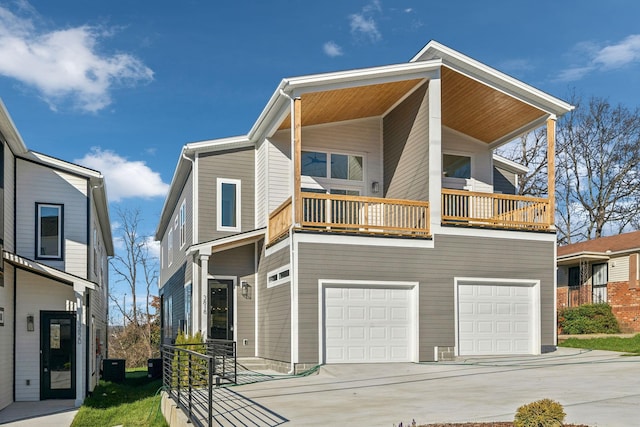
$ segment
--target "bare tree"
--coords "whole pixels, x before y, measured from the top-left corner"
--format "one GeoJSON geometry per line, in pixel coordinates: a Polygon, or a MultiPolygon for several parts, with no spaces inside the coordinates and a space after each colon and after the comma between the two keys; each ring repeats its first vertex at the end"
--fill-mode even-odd
{"type": "Polygon", "coordinates": [[[122,316],[127,320],[126,325],[121,328],[115,328],[110,337],[111,341],[110,348],[116,352],[118,357],[127,359],[127,365],[132,367],[141,366],[145,363],[147,358],[153,357],[157,353],[154,341],[159,327],[156,297],[152,294],[157,282],[158,276],[157,259],[150,254],[149,238],[139,233],[141,221],[139,209],[133,210],[117,210],[116,214],[120,224],[117,233],[123,247],[111,260],[110,264],[115,274],[116,282],[125,284],[126,292],[132,296],[132,302],[130,310],[121,305],[117,298],[111,297],[112,301],[122,316]],[[138,285],[144,285],[145,291],[144,305],[139,307],[136,289],[138,285]]]}
{"type": "Polygon", "coordinates": [[[571,101],[578,107],[563,119],[559,127],[558,148],[558,162],[564,181],[558,191],[565,191],[558,198],[564,202],[558,204],[558,216],[565,220],[557,228],[563,227],[562,233],[567,243],[577,240],[586,240],[600,237],[605,233],[620,233],[631,225],[631,221],[640,213],[640,110],[632,111],[623,106],[611,106],[607,99],[591,98],[583,106],[579,98],[575,97],[571,101]]]}
{"type": "Polygon", "coordinates": [[[538,197],[542,197],[546,195],[548,191],[548,183],[546,178],[547,162],[547,144],[546,131],[543,127],[524,134],[520,138],[497,151],[498,154],[513,161],[529,168],[529,172],[520,177],[518,184],[517,193],[521,195],[529,195],[538,197]]]}
{"type": "MultiPolygon", "coordinates": [[[[573,95],[571,101],[577,108],[559,121],[556,149],[556,204],[555,221],[560,245],[600,237],[605,233],[619,233],[628,228],[640,228],[640,220],[636,220],[640,210],[640,110],[632,111],[620,105],[614,107],[604,98],[591,98],[583,105],[579,96],[573,95]]],[[[498,153],[529,168],[529,172],[521,178],[518,190],[519,194],[543,197],[547,194],[546,172],[547,168],[547,143],[544,128],[525,135],[503,148],[498,153]]]]}

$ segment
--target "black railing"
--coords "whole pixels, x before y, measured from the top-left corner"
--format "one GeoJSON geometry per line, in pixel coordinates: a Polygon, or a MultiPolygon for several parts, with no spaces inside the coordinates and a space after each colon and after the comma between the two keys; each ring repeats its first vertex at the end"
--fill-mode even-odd
{"type": "Polygon", "coordinates": [[[212,404],[214,387],[220,386],[223,382],[230,383],[236,383],[237,379],[236,347],[234,341],[220,340],[207,340],[207,343],[194,344],[162,345],[163,371],[163,386],[173,400],[182,408],[192,423],[202,427],[211,425],[213,418],[212,404]]]}
{"type": "Polygon", "coordinates": [[[218,385],[221,381],[225,381],[237,384],[237,366],[236,343],[235,341],[228,340],[208,339],[206,343],[206,354],[213,357],[213,370],[214,374],[218,379],[218,385]]]}

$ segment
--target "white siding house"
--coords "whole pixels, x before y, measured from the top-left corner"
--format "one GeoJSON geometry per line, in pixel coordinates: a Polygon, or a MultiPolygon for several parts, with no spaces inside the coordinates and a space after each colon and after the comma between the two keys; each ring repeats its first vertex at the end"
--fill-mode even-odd
{"type": "Polygon", "coordinates": [[[0,294],[0,389],[0,410],[15,401],[35,401],[60,398],[74,399],[79,406],[98,383],[100,360],[105,356],[108,286],[107,260],[114,252],[103,176],[99,172],[28,150],[4,107],[0,102],[0,139],[3,155],[2,219],[4,224],[0,294]]]}

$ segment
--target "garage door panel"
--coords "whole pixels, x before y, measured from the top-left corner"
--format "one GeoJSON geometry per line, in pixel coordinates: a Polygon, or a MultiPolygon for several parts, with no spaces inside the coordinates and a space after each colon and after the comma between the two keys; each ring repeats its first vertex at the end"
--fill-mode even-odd
{"type": "Polygon", "coordinates": [[[369,320],[376,321],[383,321],[388,320],[388,315],[387,308],[385,307],[381,307],[377,306],[379,307],[370,307],[369,310],[369,320]]]}
{"type": "Polygon", "coordinates": [[[459,284],[458,289],[458,342],[460,355],[505,354],[529,354],[533,352],[533,329],[532,325],[533,317],[533,291],[531,286],[523,286],[507,284],[459,284]]]}
{"type": "Polygon", "coordinates": [[[327,363],[357,363],[370,362],[411,361],[410,352],[414,318],[411,303],[411,289],[366,288],[368,287],[346,288],[325,288],[325,295],[331,294],[333,298],[325,298],[325,357],[327,363]]]}
{"type": "Polygon", "coordinates": [[[359,288],[349,288],[347,291],[348,295],[348,298],[352,300],[361,300],[361,301],[365,299],[365,289],[359,288]]]}

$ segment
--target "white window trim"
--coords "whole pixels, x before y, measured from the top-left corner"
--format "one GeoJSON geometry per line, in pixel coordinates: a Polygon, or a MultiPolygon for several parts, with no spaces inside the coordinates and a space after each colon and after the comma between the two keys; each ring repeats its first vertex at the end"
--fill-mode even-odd
{"type": "Polygon", "coordinates": [[[360,196],[365,196],[369,195],[367,186],[365,184],[368,180],[368,169],[367,167],[368,161],[366,153],[354,151],[335,151],[324,148],[310,147],[304,147],[302,151],[322,153],[327,155],[327,177],[320,177],[305,175],[301,175],[302,186],[308,188],[325,189],[328,193],[331,189],[350,190],[355,190],[360,191],[360,196]],[[363,157],[363,177],[362,181],[335,178],[331,178],[331,154],[363,157]]]}
{"type": "MultiPolygon", "coordinates": [[[[474,153],[470,152],[462,151],[446,150],[442,150],[441,157],[440,161],[442,174],[444,174],[444,156],[447,155],[461,156],[470,158],[470,178],[464,178],[448,177],[442,176],[442,182],[450,185],[448,187],[454,186],[461,185],[463,186],[467,184],[467,180],[474,178],[475,168],[475,157],[474,153]]],[[[444,186],[444,184],[443,187],[448,188],[444,186]]]]}
{"type": "Polygon", "coordinates": [[[241,232],[241,180],[224,178],[217,178],[216,195],[216,219],[217,231],[224,231],[241,232]],[[236,191],[236,227],[224,226],[222,224],[222,184],[231,184],[235,185],[236,191]]]}
{"type": "Polygon", "coordinates": [[[186,243],[186,200],[183,200],[180,206],[179,216],[180,238],[180,248],[183,248],[186,243]]]}
{"type": "Polygon", "coordinates": [[[167,258],[168,258],[167,262],[168,262],[167,266],[171,266],[171,265],[173,261],[173,230],[169,228],[167,235],[167,258]]]}
{"type": "Polygon", "coordinates": [[[36,259],[40,259],[63,260],[63,245],[62,243],[64,238],[63,233],[63,221],[64,223],[63,205],[50,204],[44,203],[37,203],[36,246],[36,259]],[[41,208],[55,208],[58,212],[58,238],[57,247],[58,255],[43,255],[40,253],[41,241],[41,227],[42,221],[41,212],[41,208]]]}
{"type": "Polygon", "coordinates": [[[271,288],[287,283],[291,282],[291,273],[290,264],[271,271],[267,275],[267,288],[271,288]],[[289,271],[289,275],[285,277],[280,277],[281,274],[286,271],[289,271]],[[273,281],[268,280],[271,277],[275,275],[278,276],[277,280],[273,281]]]}

